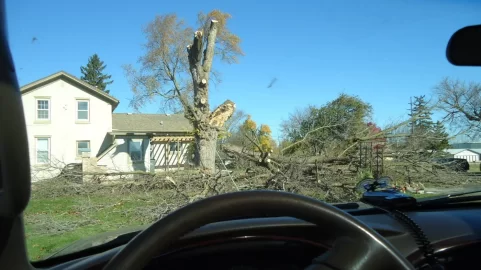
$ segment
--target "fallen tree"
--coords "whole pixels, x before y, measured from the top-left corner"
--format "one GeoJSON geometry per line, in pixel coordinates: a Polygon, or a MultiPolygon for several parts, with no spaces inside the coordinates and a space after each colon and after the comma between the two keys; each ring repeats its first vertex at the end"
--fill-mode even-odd
{"type": "Polygon", "coordinates": [[[322,164],[329,166],[332,165],[349,165],[355,162],[355,157],[307,157],[297,156],[299,157],[274,156],[271,151],[262,151],[252,152],[246,151],[241,147],[228,144],[223,144],[220,149],[231,158],[238,157],[252,162],[258,166],[264,167],[275,173],[290,164],[302,165],[306,170],[310,170],[314,168],[318,167],[322,164]]]}

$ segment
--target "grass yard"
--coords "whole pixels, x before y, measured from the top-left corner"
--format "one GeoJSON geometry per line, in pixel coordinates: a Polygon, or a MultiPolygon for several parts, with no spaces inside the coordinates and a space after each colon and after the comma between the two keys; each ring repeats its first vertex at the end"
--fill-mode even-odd
{"type": "Polygon", "coordinates": [[[32,199],[25,213],[24,217],[26,226],[27,244],[29,256],[32,260],[38,260],[67,245],[77,240],[105,232],[127,227],[146,224],[150,222],[149,216],[144,210],[154,207],[159,202],[135,196],[92,195],[94,196],[69,196],[54,198],[36,199],[32,199]]]}
{"type": "MultiPolygon", "coordinates": [[[[35,183],[32,187],[32,197],[24,215],[28,253],[31,260],[39,260],[78,240],[96,235],[100,233],[149,224],[166,214],[201,197],[213,195],[212,188],[216,188],[215,192],[222,193],[236,190],[233,182],[242,187],[256,187],[265,182],[270,175],[260,173],[258,178],[252,177],[246,178],[245,172],[239,173],[234,180],[227,176],[207,182],[202,175],[186,172],[182,174],[171,175],[175,180],[174,184],[163,175],[159,175],[154,178],[145,177],[139,180],[118,182],[114,184],[100,184],[90,183],[80,184],[65,180],[52,179],[35,183]]],[[[313,182],[304,179],[293,183],[299,193],[331,202],[358,201],[357,194],[346,193],[345,188],[331,188],[329,194],[319,186],[313,185],[313,182]]],[[[351,184],[358,180],[336,174],[331,177],[339,177],[330,180],[351,184]]],[[[436,194],[415,194],[416,199],[434,196],[436,194]]],[[[396,181],[402,182],[401,176],[393,176],[396,181]]]]}
{"type": "MultiPolygon", "coordinates": [[[[150,223],[158,217],[155,210],[163,203],[159,197],[139,193],[125,196],[106,194],[98,194],[87,196],[63,196],[56,198],[33,198],[25,212],[24,218],[26,226],[27,244],[29,256],[32,260],[39,260],[75,241],[101,233],[150,223]]],[[[417,198],[433,196],[431,194],[415,194],[417,198]]]]}
{"type": "Polygon", "coordinates": [[[469,168],[469,172],[480,172],[480,163],[469,163],[470,167],[469,168]]]}

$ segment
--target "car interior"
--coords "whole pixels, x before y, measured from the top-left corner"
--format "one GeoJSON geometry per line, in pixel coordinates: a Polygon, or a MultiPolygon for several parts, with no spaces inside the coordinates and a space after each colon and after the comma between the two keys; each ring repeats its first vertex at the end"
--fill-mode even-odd
{"type": "MultiPolygon", "coordinates": [[[[139,231],[131,232],[102,245],[36,262],[30,262],[27,255],[22,214],[29,202],[31,188],[26,130],[20,93],[6,32],[5,3],[1,0],[0,27],[0,194],[0,269],[11,269],[199,269],[415,269],[481,269],[481,262],[478,257],[481,249],[481,197],[467,201],[448,197],[432,201],[444,203],[424,203],[407,198],[386,195],[378,201],[366,199],[363,204],[356,203],[332,205],[307,197],[291,193],[263,190],[238,192],[220,195],[197,201],[178,210],[139,231]]],[[[467,26],[453,34],[447,46],[446,57],[451,64],[459,66],[481,66],[481,25],[467,26]]]]}

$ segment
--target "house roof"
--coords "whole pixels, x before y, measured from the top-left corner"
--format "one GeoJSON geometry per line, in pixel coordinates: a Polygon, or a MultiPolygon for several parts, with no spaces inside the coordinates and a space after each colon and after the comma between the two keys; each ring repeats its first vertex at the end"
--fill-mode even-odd
{"type": "Polygon", "coordinates": [[[472,152],[476,154],[481,154],[481,149],[466,149],[464,150],[472,152]]]}
{"type": "Polygon", "coordinates": [[[466,142],[462,143],[451,143],[450,145],[450,149],[480,149],[481,147],[481,143],[479,142],[466,142]]]}
{"type": "Polygon", "coordinates": [[[112,116],[112,132],[156,132],[160,133],[167,132],[191,132],[193,128],[190,122],[185,118],[183,114],[142,114],[120,113],[114,113],[112,116]]]}
{"type": "Polygon", "coordinates": [[[54,81],[61,79],[66,81],[95,96],[104,100],[112,105],[112,111],[116,108],[119,103],[119,100],[89,84],[74,76],[68,73],[63,71],[58,72],[30,83],[21,87],[20,90],[23,95],[27,93],[35,90],[42,86],[46,85],[54,81]]]}
{"type": "Polygon", "coordinates": [[[455,155],[460,153],[464,151],[468,151],[473,153],[474,154],[479,154],[477,155],[481,154],[481,149],[446,149],[445,151],[451,154],[455,155]]]}
{"type": "Polygon", "coordinates": [[[463,151],[466,149],[445,149],[444,151],[450,154],[454,154],[453,155],[463,151]]]}

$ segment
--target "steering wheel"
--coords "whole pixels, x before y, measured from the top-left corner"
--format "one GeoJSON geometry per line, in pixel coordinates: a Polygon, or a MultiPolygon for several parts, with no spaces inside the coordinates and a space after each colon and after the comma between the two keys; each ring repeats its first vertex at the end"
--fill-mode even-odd
{"type": "Polygon", "coordinates": [[[296,194],[274,191],[242,191],[215,196],[192,203],[178,210],[159,220],[133,238],[121,251],[114,256],[104,268],[106,270],[133,269],[141,269],[149,262],[154,255],[165,251],[182,236],[204,225],[215,222],[243,217],[271,217],[288,216],[304,220],[319,225],[329,223],[332,229],[330,233],[339,236],[330,250],[321,256],[314,259],[312,263],[307,269],[368,269],[372,270],[381,269],[414,269],[411,263],[391,244],[378,233],[357,219],[345,212],[324,202],[296,194]]]}

